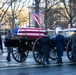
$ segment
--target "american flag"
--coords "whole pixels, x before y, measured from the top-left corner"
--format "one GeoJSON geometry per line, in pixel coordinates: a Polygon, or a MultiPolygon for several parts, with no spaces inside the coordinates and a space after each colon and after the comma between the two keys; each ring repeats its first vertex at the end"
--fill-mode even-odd
{"type": "Polygon", "coordinates": [[[37,22],[39,26],[42,24],[42,20],[41,19],[40,14],[34,13],[33,15],[32,13],[32,18],[37,22]]]}
{"type": "Polygon", "coordinates": [[[18,35],[27,36],[29,38],[37,38],[45,36],[44,35],[45,30],[41,28],[19,28],[17,34],[18,35]]]}

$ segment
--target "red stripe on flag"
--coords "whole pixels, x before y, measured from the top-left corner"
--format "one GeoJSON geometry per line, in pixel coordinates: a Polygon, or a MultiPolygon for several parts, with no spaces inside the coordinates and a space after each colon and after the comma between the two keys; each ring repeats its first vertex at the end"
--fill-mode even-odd
{"type": "Polygon", "coordinates": [[[37,38],[45,36],[44,35],[45,30],[41,28],[19,28],[17,35],[28,36],[26,37],[33,38],[37,38]]]}
{"type": "Polygon", "coordinates": [[[32,14],[32,18],[37,22],[39,26],[42,24],[42,21],[39,15],[35,14],[32,14]]]}

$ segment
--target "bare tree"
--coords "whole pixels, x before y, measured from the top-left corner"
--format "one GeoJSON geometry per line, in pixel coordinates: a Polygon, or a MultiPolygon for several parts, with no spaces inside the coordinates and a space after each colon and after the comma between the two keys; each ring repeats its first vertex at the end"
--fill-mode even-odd
{"type": "MultiPolygon", "coordinates": [[[[76,13],[75,15],[76,11],[74,10],[76,10],[73,6],[74,1],[73,3],[74,0],[68,0],[70,1],[64,0],[58,0],[60,1],[54,0],[45,0],[45,21],[44,21],[47,29],[49,26],[49,28],[54,26],[55,23],[56,25],[56,26],[60,24],[61,25],[66,24],[64,25],[70,24],[72,28],[73,25],[76,21],[76,13]],[[61,19],[61,17],[64,21],[62,22],[63,21],[59,19],[61,19]],[[62,7],[61,5],[62,3],[62,7]],[[58,14],[58,15],[57,16],[57,14],[58,14]],[[59,16],[59,14],[60,14],[60,15],[59,16]]],[[[62,25],[62,27],[63,27],[63,26],[62,25]]]]}
{"type": "Polygon", "coordinates": [[[45,13],[44,21],[46,30],[47,28],[51,28],[57,19],[56,18],[54,14],[56,14],[57,13],[56,8],[57,8],[56,5],[57,5],[61,2],[60,1],[54,0],[45,0],[45,8],[44,15],[45,13]],[[54,6],[55,6],[55,7],[54,8],[54,6]]]}
{"type": "Polygon", "coordinates": [[[15,27],[15,19],[17,19],[20,14],[20,12],[21,12],[23,7],[25,7],[26,0],[3,0],[5,1],[1,0],[0,3],[1,7],[0,5],[0,12],[1,10],[0,15],[0,23],[4,22],[2,23],[7,24],[5,23],[10,22],[12,29],[15,27]],[[11,23],[12,23],[12,24],[11,25],[11,23]]]}
{"type": "Polygon", "coordinates": [[[68,22],[72,28],[73,27],[73,25],[76,22],[76,11],[75,10],[76,10],[76,8],[73,7],[73,3],[74,3],[73,1],[75,0],[70,0],[68,1],[68,7],[66,3],[65,0],[62,0],[63,3],[67,13],[67,16],[65,16],[62,14],[61,15],[63,15],[63,17],[65,17],[68,20],[68,22]],[[68,16],[68,17],[67,17],[68,16]]]}
{"type": "Polygon", "coordinates": [[[45,3],[45,10],[44,10],[44,24],[45,24],[45,27],[47,29],[47,28],[50,28],[53,27],[55,23],[57,26],[59,23],[60,25],[64,25],[64,26],[61,27],[65,27],[65,25],[68,25],[69,24],[71,25],[71,28],[76,21],[76,14],[75,14],[76,12],[75,10],[76,10],[76,8],[73,7],[73,3],[74,3],[73,1],[75,0],[59,0],[57,1],[57,0],[44,0],[45,3]],[[61,20],[60,19],[63,19],[64,21],[61,20]],[[61,4],[63,5],[61,6],[61,4]],[[64,24],[66,24],[64,25],[64,24]],[[58,15],[57,15],[58,14],[58,15]],[[56,16],[55,16],[56,15],[56,16]]]}

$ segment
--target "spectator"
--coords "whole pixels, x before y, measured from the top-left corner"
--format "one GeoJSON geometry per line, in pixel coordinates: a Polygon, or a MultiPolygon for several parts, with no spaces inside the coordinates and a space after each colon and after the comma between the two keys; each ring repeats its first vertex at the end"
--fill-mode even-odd
{"type": "Polygon", "coordinates": [[[44,65],[46,61],[48,65],[49,63],[49,59],[50,47],[51,44],[50,39],[48,35],[48,32],[45,32],[44,35],[46,35],[42,38],[41,39],[41,43],[43,52],[43,56],[42,63],[44,65]]]}
{"type": "Polygon", "coordinates": [[[63,53],[65,46],[65,40],[63,34],[62,36],[62,31],[58,31],[58,34],[55,39],[55,44],[57,51],[57,57],[58,55],[57,63],[62,63],[62,59],[63,53]]]}
{"type": "Polygon", "coordinates": [[[3,48],[2,41],[2,37],[1,36],[2,36],[0,32],[0,47],[0,48],[3,54],[3,48]]]}
{"type": "MultiPolygon", "coordinates": [[[[12,48],[13,47],[7,47],[7,58],[6,59],[9,63],[11,60],[11,56],[10,56],[12,48]]],[[[11,31],[8,31],[5,37],[5,39],[13,38],[12,37],[11,31]]]]}

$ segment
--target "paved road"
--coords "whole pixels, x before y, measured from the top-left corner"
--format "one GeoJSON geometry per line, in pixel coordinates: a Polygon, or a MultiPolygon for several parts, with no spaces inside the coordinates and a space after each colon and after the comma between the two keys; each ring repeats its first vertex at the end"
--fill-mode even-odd
{"type": "MultiPolygon", "coordinates": [[[[20,66],[24,67],[22,66],[30,67],[41,66],[43,65],[38,65],[40,64],[36,63],[34,59],[33,60],[32,52],[29,53],[28,57],[24,62],[20,63],[19,63],[12,58],[12,57],[11,55],[12,61],[11,62],[7,62],[6,58],[7,54],[6,49],[2,55],[0,52],[0,67],[3,67],[1,68],[6,67],[22,67],[20,66]]],[[[72,64],[70,60],[67,58],[66,53],[65,51],[64,53],[63,60],[63,64],[72,64]]],[[[48,66],[52,65],[50,66],[54,65],[58,65],[56,63],[56,60],[50,60],[51,62],[49,63],[52,63],[48,66]]]]}
{"type": "Polygon", "coordinates": [[[7,62],[6,59],[7,52],[6,54],[6,52],[2,54],[0,54],[0,75],[76,75],[76,65],[72,64],[69,60],[66,55],[66,52],[64,52],[63,60],[63,64],[58,65],[57,63],[56,65],[56,61],[52,61],[51,59],[51,64],[49,65],[44,66],[42,65],[38,65],[34,60],[32,56],[32,52],[30,52],[28,58],[26,59],[27,60],[22,63],[20,63],[16,62],[12,57],[12,61],[11,62],[7,62]]]}
{"type": "Polygon", "coordinates": [[[56,64],[56,59],[55,61],[51,60],[51,64],[49,65],[45,65],[45,66],[37,64],[33,58],[32,56],[32,52],[30,52],[28,58],[26,59],[27,60],[21,63],[16,62],[12,57],[12,61],[11,62],[7,62],[6,59],[7,54],[5,50],[4,52],[6,53],[0,54],[0,75],[11,75],[9,74],[14,75],[52,75],[50,74],[55,75],[76,75],[76,68],[75,70],[76,66],[75,68],[76,65],[73,65],[67,57],[66,54],[66,52],[64,52],[63,60],[63,64],[58,64],[60,65],[56,64]]]}
{"type": "Polygon", "coordinates": [[[7,68],[9,69],[3,68],[5,69],[0,69],[0,75],[76,75],[76,66],[74,65],[63,65],[61,66],[49,66],[51,67],[47,66],[43,66],[41,67],[42,66],[38,67],[25,68],[27,67],[21,68],[9,68],[11,69],[7,68]]]}
{"type": "MultiPolygon", "coordinates": [[[[30,64],[31,62],[27,61],[25,64],[21,63],[21,65],[17,64],[19,65],[15,64],[12,64],[12,62],[8,63],[10,66],[11,67],[6,67],[8,66],[0,68],[0,75],[76,75],[76,65],[67,63],[68,62],[64,62],[62,65],[58,65],[54,63],[56,62],[49,64],[51,65],[48,65],[44,66],[40,65],[33,63],[35,64],[30,64]],[[30,66],[26,65],[28,62],[29,62],[30,66]],[[12,68],[12,66],[13,66],[13,67],[12,68]]],[[[33,62],[34,62],[34,61],[33,60],[33,62]]]]}

